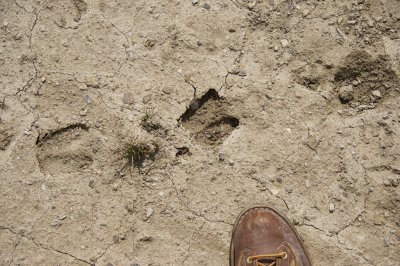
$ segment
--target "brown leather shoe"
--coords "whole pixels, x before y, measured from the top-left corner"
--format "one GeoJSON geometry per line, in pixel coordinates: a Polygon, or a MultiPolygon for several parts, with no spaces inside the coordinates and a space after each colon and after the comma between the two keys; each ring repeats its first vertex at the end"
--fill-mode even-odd
{"type": "Polygon", "coordinates": [[[298,234],[294,228],[286,218],[271,207],[260,206],[256,206],[242,212],[236,220],[232,233],[232,237],[230,249],[230,265],[233,266],[287,266],[310,266],[311,264],[309,257],[298,234]]]}

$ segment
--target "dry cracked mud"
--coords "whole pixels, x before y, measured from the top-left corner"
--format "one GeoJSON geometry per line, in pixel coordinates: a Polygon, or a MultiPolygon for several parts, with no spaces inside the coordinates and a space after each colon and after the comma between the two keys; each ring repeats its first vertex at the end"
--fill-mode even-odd
{"type": "Polygon", "coordinates": [[[235,218],[243,208],[259,203],[271,205],[287,215],[301,235],[315,265],[400,265],[400,2],[396,0],[346,0],[342,1],[292,0],[139,1],[69,0],[2,0],[0,7],[0,265],[227,265],[231,230],[235,218]]]}

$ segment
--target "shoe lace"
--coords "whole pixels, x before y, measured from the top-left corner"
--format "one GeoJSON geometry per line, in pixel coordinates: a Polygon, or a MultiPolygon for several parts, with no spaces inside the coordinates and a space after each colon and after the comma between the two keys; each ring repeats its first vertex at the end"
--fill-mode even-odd
{"type": "Polygon", "coordinates": [[[260,255],[250,256],[247,258],[247,262],[250,263],[254,262],[255,261],[257,266],[272,266],[276,265],[278,259],[285,259],[287,258],[287,254],[286,252],[282,252],[280,253],[272,254],[260,255]],[[259,260],[273,260],[272,263],[268,264],[269,265],[259,262],[259,260]]]}

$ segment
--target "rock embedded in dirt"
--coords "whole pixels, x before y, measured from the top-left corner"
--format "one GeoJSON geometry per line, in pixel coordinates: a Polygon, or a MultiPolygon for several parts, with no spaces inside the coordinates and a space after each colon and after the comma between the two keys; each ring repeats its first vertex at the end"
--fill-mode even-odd
{"type": "Polygon", "coordinates": [[[174,89],[172,86],[165,86],[162,88],[162,92],[166,94],[170,94],[173,93],[174,89]]]}
{"type": "Polygon", "coordinates": [[[382,95],[380,91],[378,90],[374,90],[373,92],[372,90],[372,94],[375,98],[379,99],[382,98],[382,95]]]}
{"type": "Polygon", "coordinates": [[[142,101],[145,105],[146,104],[150,102],[152,98],[153,97],[149,94],[144,96],[143,95],[142,101]]]}
{"type": "Polygon", "coordinates": [[[210,10],[211,6],[207,3],[204,3],[202,6],[202,8],[207,9],[205,10],[210,10]]]}
{"type": "Polygon", "coordinates": [[[289,45],[289,41],[286,39],[282,39],[281,42],[282,47],[284,47],[284,48],[288,46],[289,45]]]}
{"type": "Polygon", "coordinates": [[[93,76],[89,76],[85,78],[85,83],[87,87],[98,88],[99,88],[100,85],[98,80],[97,77],[93,76]]]}
{"type": "Polygon", "coordinates": [[[340,101],[344,104],[347,103],[348,103],[354,99],[354,90],[352,85],[346,85],[348,86],[344,86],[340,87],[338,92],[340,101]]]}
{"type": "Polygon", "coordinates": [[[130,105],[134,103],[134,97],[132,93],[130,92],[126,93],[124,93],[122,100],[124,104],[126,104],[130,105]]]}

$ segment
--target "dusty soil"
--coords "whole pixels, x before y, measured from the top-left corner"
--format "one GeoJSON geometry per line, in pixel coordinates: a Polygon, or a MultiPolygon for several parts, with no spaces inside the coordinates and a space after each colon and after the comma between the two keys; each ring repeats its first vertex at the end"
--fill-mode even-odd
{"type": "Polygon", "coordinates": [[[280,0],[139,1],[71,0],[57,1],[1,0],[0,6],[0,265],[227,265],[231,226],[242,208],[259,203],[272,205],[288,216],[301,235],[315,265],[400,265],[400,2],[395,0],[309,1],[280,0]]]}

